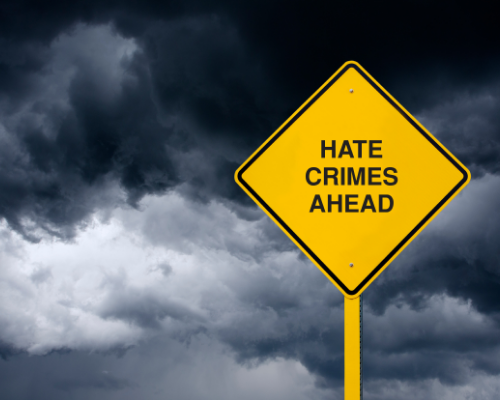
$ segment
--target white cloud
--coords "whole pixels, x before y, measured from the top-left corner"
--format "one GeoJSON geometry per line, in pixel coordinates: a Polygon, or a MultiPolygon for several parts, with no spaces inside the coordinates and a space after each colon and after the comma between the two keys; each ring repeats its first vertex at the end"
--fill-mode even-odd
{"type": "MultiPolygon", "coordinates": [[[[291,391],[275,385],[272,377],[283,379],[284,370],[296,377],[299,386],[314,391],[312,398],[322,398],[321,390],[314,388],[313,380],[303,369],[319,361],[331,362],[342,355],[343,311],[341,295],[311,263],[298,256],[298,250],[282,251],[279,242],[284,237],[275,231],[268,232],[270,221],[265,217],[251,221],[240,220],[228,207],[216,202],[205,204],[189,201],[172,192],[162,197],[149,196],[144,199],[139,210],[124,207],[101,214],[97,213],[73,243],[50,240],[29,244],[2,223],[0,230],[1,241],[0,300],[0,340],[36,356],[61,348],[85,351],[103,351],[143,345],[162,337],[188,344],[201,340],[206,341],[199,353],[193,352],[190,357],[207,357],[209,347],[241,361],[233,372],[220,372],[234,379],[231,391],[262,390],[284,399],[291,391]],[[301,367],[301,358],[317,360],[301,367]],[[261,350],[267,345],[276,350],[261,350]]],[[[469,303],[442,296],[433,298],[423,310],[414,310],[404,305],[391,305],[382,316],[365,313],[366,343],[374,354],[394,354],[393,360],[383,359],[386,369],[412,361],[403,354],[417,343],[437,343],[446,348],[445,340],[451,340],[451,355],[464,342],[491,341],[497,330],[490,320],[471,308],[469,303]]],[[[482,372],[471,369],[471,376],[452,387],[424,379],[418,384],[396,379],[383,385],[375,376],[366,388],[367,398],[379,399],[377,390],[391,398],[399,389],[413,391],[416,400],[419,393],[426,393],[429,399],[439,398],[438,393],[461,395],[471,390],[478,392],[482,372]]],[[[455,230],[445,217],[426,233],[445,235],[448,229],[455,230]]],[[[480,193],[490,187],[489,177],[472,185],[471,192],[480,193]]],[[[457,213],[468,207],[468,196],[455,199],[457,213]]],[[[206,390],[202,379],[197,378],[201,386],[188,389],[193,397],[199,396],[199,390],[206,390]]],[[[167,381],[184,372],[180,367],[169,372],[167,381]]],[[[463,368],[472,368],[462,356],[463,368]]],[[[297,392],[295,399],[306,398],[297,392]]]]}
{"type": "Polygon", "coordinates": [[[195,330],[199,327],[228,323],[227,316],[234,312],[256,312],[238,298],[250,289],[252,282],[241,282],[244,275],[254,280],[259,278],[255,271],[270,267],[269,272],[275,276],[282,276],[286,267],[296,270],[298,265],[297,253],[272,252],[262,240],[258,226],[262,221],[250,222],[239,220],[231,211],[220,204],[212,203],[207,206],[189,202],[172,193],[164,197],[150,197],[144,200],[142,212],[129,208],[117,209],[103,220],[98,214],[72,244],[48,239],[36,244],[26,243],[3,223],[2,284],[1,338],[17,347],[36,354],[42,354],[55,348],[102,349],[118,346],[128,346],[150,336],[154,324],[168,331],[195,330]],[[263,263],[257,263],[252,254],[260,250],[263,263]],[[164,273],[163,265],[168,265],[171,271],[168,275],[164,273]]]}

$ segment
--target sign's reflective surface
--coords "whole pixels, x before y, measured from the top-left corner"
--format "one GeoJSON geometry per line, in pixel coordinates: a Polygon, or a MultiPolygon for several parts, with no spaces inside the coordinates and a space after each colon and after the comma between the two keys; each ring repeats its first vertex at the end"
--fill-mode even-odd
{"type": "Polygon", "coordinates": [[[349,62],[340,69],[255,152],[236,172],[236,180],[243,188],[347,297],[357,297],[425,226],[469,181],[470,175],[466,168],[428,132],[357,63],[349,62]]]}

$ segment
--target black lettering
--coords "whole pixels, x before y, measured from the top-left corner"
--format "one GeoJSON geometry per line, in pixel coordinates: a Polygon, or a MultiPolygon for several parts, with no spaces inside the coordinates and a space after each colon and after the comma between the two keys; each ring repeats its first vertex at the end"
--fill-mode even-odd
{"type": "Polygon", "coordinates": [[[381,147],[374,147],[373,145],[378,143],[382,143],[382,140],[370,140],[369,143],[369,158],[382,158],[382,155],[380,154],[377,155],[372,152],[376,151],[380,151],[381,149],[381,147]]]}
{"type": "Polygon", "coordinates": [[[328,185],[328,179],[333,179],[334,181],[334,185],[338,185],[338,183],[337,176],[338,172],[337,168],[331,167],[325,167],[324,170],[324,184],[325,186],[328,185]],[[329,172],[334,172],[333,176],[329,174],[329,172]]]}
{"type": "Polygon", "coordinates": [[[393,209],[394,203],[394,202],[393,198],[389,195],[379,195],[379,212],[389,212],[393,209]],[[388,199],[389,201],[389,206],[388,208],[384,208],[383,205],[383,201],[384,199],[388,199]]]}
{"type": "Polygon", "coordinates": [[[338,212],[342,212],[342,195],[338,195],[338,201],[332,201],[332,195],[328,195],[328,212],[330,212],[332,211],[332,207],[335,203],[338,207],[338,212]]]}
{"type": "Polygon", "coordinates": [[[396,184],[397,184],[398,180],[397,176],[393,175],[388,173],[388,171],[393,171],[391,172],[397,173],[397,172],[396,168],[390,167],[384,169],[384,176],[393,180],[392,182],[388,182],[387,180],[382,181],[387,185],[392,186],[396,184]]]}
{"type": "Polygon", "coordinates": [[[371,195],[366,195],[361,210],[362,214],[364,211],[368,209],[373,211],[371,212],[376,212],[376,209],[372,198],[371,195]]]}
{"type": "Polygon", "coordinates": [[[345,168],[343,167],[341,167],[341,185],[345,185],[345,168]]]}
{"type": "Polygon", "coordinates": [[[321,143],[321,157],[324,158],[325,158],[325,154],[326,150],[331,150],[332,154],[332,158],[335,158],[335,147],[336,143],[335,140],[332,140],[332,146],[330,147],[326,147],[325,142],[325,140],[322,140],[321,143]]]}
{"type": "Polygon", "coordinates": [[[320,209],[323,214],[325,211],[321,198],[322,197],[318,194],[317,193],[314,197],[310,210],[310,214],[311,213],[316,209],[320,209]]]}
{"type": "Polygon", "coordinates": [[[350,158],[354,158],[354,156],[353,154],[348,140],[344,140],[338,156],[338,158],[342,158],[342,156],[346,154],[350,156],[350,158]]]}
{"type": "Polygon", "coordinates": [[[354,171],[354,168],[350,167],[346,170],[348,171],[348,176],[347,180],[348,184],[349,185],[353,184],[358,186],[361,181],[361,185],[365,185],[365,168],[360,166],[357,177],[354,171]]]}
{"type": "Polygon", "coordinates": [[[380,178],[380,176],[379,174],[375,174],[372,172],[379,171],[382,169],[379,167],[369,167],[368,170],[368,185],[381,185],[381,182],[374,182],[373,179],[380,178]]]}
{"type": "Polygon", "coordinates": [[[345,195],[346,201],[346,208],[345,212],[359,212],[359,210],[357,209],[351,209],[350,207],[351,205],[355,206],[359,203],[356,201],[352,202],[351,203],[350,198],[358,198],[358,195],[345,195]]]}
{"type": "Polygon", "coordinates": [[[364,140],[353,140],[353,143],[358,144],[358,158],[362,158],[362,145],[368,141],[364,140]]]}
{"type": "Polygon", "coordinates": [[[308,184],[313,186],[318,185],[321,181],[321,179],[319,178],[314,182],[313,183],[310,179],[310,172],[313,171],[318,172],[316,173],[321,173],[321,171],[320,169],[315,167],[312,167],[308,169],[306,173],[306,180],[308,184]]]}

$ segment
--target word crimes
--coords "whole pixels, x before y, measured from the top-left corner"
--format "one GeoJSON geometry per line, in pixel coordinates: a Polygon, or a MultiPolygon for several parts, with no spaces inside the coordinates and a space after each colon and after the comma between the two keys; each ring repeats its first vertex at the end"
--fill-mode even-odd
{"type": "MultiPolygon", "coordinates": [[[[311,167],[306,170],[305,179],[308,185],[313,186],[356,186],[360,185],[375,186],[395,186],[398,182],[397,169],[393,167],[356,167],[325,167],[321,168],[311,167]]],[[[322,196],[315,194],[309,212],[367,212],[390,212],[394,206],[394,199],[388,194],[372,195],[368,194],[361,198],[356,194],[330,194],[322,196]]],[[[364,158],[382,158],[382,140],[352,140],[352,146],[349,140],[345,140],[338,147],[335,140],[331,140],[331,145],[327,146],[326,141],[321,140],[321,158],[364,158]]]]}

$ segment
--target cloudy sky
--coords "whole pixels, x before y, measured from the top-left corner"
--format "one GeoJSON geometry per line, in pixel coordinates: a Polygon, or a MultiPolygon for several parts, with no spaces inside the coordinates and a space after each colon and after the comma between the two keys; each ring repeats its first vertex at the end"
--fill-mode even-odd
{"type": "Polygon", "coordinates": [[[428,1],[355,3],[254,1],[250,2],[189,0],[156,2],[140,1],[124,2],[2,3],[0,10],[0,391],[3,400],[33,399],[314,400],[343,399],[343,296],[235,184],[233,172],[271,133],[347,60],[356,60],[471,170],[473,180],[364,293],[364,400],[481,400],[497,399],[500,391],[500,60],[498,15],[487,6],[428,1]]]}

